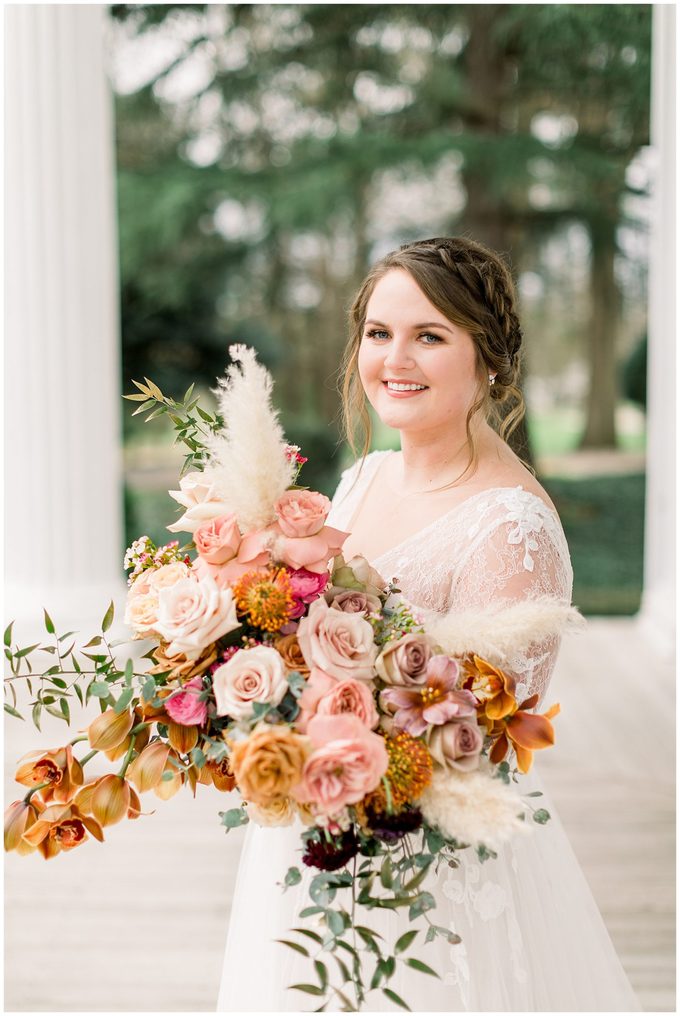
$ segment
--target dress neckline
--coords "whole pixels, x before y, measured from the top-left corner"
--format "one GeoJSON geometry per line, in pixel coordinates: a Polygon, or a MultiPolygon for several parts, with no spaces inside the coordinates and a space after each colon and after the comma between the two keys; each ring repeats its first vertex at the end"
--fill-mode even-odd
{"type": "MultiPolygon", "coordinates": [[[[470,495],[434,520],[405,538],[392,547],[372,559],[374,564],[390,556],[412,542],[415,538],[420,537],[441,524],[469,503],[482,496],[500,491],[521,491],[527,497],[535,499],[553,518],[558,518],[555,511],[547,503],[544,499],[531,491],[526,491],[521,483],[513,486],[500,486],[487,488],[470,495]]],[[[355,509],[347,526],[347,530],[351,532],[352,527],[361,508],[364,498],[369,492],[374,482],[382,462],[387,455],[395,454],[393,449],[375,451],[366,456],[365,463],[374,455],[376,467],[370,472],[361,491],[361,499],[355,509]]]]}

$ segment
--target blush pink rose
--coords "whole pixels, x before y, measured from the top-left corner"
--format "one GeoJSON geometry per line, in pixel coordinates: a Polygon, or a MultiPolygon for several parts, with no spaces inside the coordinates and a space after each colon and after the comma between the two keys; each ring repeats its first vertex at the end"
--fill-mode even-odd
{"type": "Polygon", "coordinates": [[[199,675],[184,685],[181,690],[164,699],[163,705],[166,712],[174,722],[181,725],[192,726],[196,725],[201,726],[206,722],[208,713],[206,701],[202,701],[199,696],[203,688],[202,677],[199,675]]]}
{"type": "Polygon", "coordinates": [[[371,681],[375,675],[374,664],[378,651],[375,645],[373,628],[361,613],[348,613],[330,608],[322,596],[311,604],[308,615],[300,620],[297,635],[303,655],[309,668],[319,668],[327,674],[339,680],[350,678],[357,680],[371,681]]]}
{"type": "Polygon", "coordinates": [[[271,553],[273,558],[293,569],[303,569],[321,574],[327,573],[330,560],[338,555],[349,534],[325,525],[316,533],[307,537],[287,537],[277,521],[266,528],[271,542],[271,553]]]}
{"type": "Polygon", "coordinates": [[[325,495],[314,491],[301,489],[297,490],[288,490],[275,502],[274,507],[280,527],[285,536],[296,538],[313,536],[323,528],[325,520],[331,509],[331,502],[325,495]]]}
{"type": "Polygon", "coordinates": [[[184,653],[188,659],[195,660],[207,646],[215,642],[224,635],[240,626],[231,590],[221,590],[209,576],[199,579],[190,573],[188,577],[181,579],[170,586],[159,590],[158,619],[155,626],[157,632],[169,643],[166,654],[173,656],[184,653]]]}
{"type": "Polygon", "coordinates": [[[203,560],[212,565],[224,565],[236,556],[241,542],[241,535],[234,513],[229,513],[207,521],[198,526],[194,532],[194,542],[198,553],[203,560]]]}
{"type": "Polygon", "coordinates": [[[307,733],[313,748],[303,767],[301,781],[293,788],[292,794],[301,804],[310,804],[315,812],[330,816],[336,815],[347,805],[356,803],[377,786],[388,767],[388,754],[382,737],[372,732],[358,717],[348,714],[328,716],[316,716],[309,723],[307,733]]]}
{"type": "Polygon", "coordinates": [[[275,649],[262,645],[251,648],[239,650],[226,663],[215,669],[212,676],[217,715],[222,716],[226,715],[238,720],[249,718],[253,715],[253,704],[258,701],[278,706],[288,690],[287,672],[282,657],[275,649]]]}
{"type": "Polygon", "coordinates": [[[328,715],[351,714],[356,716],[370,729],[377,726],[379,718],[372,693],[367,685],[352,679],[338,681],[318,669],[314,669],[310,673],[303,692],[298,701],[300,712],[295,721],[295,727],[305,734],[310,721],[317,715],[328,715]]]}
{"type": "Polygon", "coordinates": [[[222,493],[215,484],[211,483],[209,478],[199,472],[194,472],[186,475],[180,481],[180,490],[168,492],[180,505],[186,509],[184,515],[166,528],[172,532],[178,532],[187,531],[193,533],[197,527],[207,520],[213,519],[228,512],[228,505],[224,502],[222,493]]]}

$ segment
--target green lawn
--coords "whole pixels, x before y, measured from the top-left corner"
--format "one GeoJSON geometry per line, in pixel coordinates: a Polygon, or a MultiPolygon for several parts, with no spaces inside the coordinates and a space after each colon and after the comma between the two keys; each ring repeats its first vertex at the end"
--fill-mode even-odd
{"type": "MultiPolygon", "coordinates": [[[[635,613],[639,608],[642,584],[644,500],[645,479],[643,474],[577,479],[550,479],[543,482],[559,511],[571,552],[574,571],[574,602],[585,614],[628,615],[635,613]]],[[[147,534],[158,544],[167,542],[174,537],[164,527],[178,515],[178,507],[165,491],[145,492],[127,490],[126,496],[126,533],[128,545],[139,535],[147,534]]],[[[178,534],[181,541],[185,534],[178,534]]]]}

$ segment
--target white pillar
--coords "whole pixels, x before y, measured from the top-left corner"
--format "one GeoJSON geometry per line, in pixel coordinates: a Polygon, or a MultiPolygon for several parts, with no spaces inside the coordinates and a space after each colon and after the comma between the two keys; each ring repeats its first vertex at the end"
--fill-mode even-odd
{"type": "Polygon", "coordinates": [[[40,618],[45,604],[59,622],[102,615],[111,596],[122,589],[122,510],[117,261],[112,99],[104,71],[105,5],[11,5],[5,8],[5,117],[6,315],[5,348],[6,609],[7,617],[40,618]]]}
{"type": "Polygon", "coordinates": [[[675,644],[675,459],[676,342],[675,187],[675,7],[669,4],[653,4],[651,124],[651,142],[655,152],[655,173],[650,247],[647,390],[647,468],[644,585],[639,621],[641,628],[667,657],[673,656],[675,644]]]}

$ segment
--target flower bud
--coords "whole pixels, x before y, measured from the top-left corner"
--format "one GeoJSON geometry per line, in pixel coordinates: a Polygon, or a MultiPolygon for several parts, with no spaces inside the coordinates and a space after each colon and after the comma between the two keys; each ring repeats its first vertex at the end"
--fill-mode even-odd
{"type": "Polygon", "coordinates": [[[171,721],[166,724],[168,731],[168,739],[173,748],[181,754],[185,754],[197,745],[198,741],[198,728],[195,726],[185,726],[171,721]]]}
{"type": "Polygon", "coordinates": [[[133,725],[133,715],[129,710],[125,710],[118,715],[113,708],[109,708],[93,721],[89,726],[87,730],[89,741],[92,748],[103,751],[108,751],[115,748],[125,740],[133,725]]]}
{"type": "Polygon", "coordinates": [[[22,839],[23,834],[35,823],[37,815],[33,805],[22,800],[14,802],[6,809],[4,817],[4,847],[7,852],[15,850],[22,855],[32,852],[35,848],[22,839]]]}
{"type": "Polygon", "coordinates": [[[145,792],[156,787],[161,781],[170,750],[170,746],[165,742],[157,740],[147,746],[129,766],[127,772],[128,777],[140,793],[145,792]]]}
{"type": "MultiPolygon", "coordinates": [[[[117,746],[110,750],[103,752],[110,761],[115,761],[124,756],[127,752],[132,741],[133,735],[129,733],[126,738],[117,746]]],[[[141,752],[149,741],[151,732],[150,725],[148,724],[138,732],[134,737],[134,748],[137,753],[141,752]]]]}
{"type": "Polygon", "coordinates": [[[168,754],[164,768],[164,774],[171,773],[173,778],[162,779],[153,787],[155,795],[164,800],[168,800],[178,792],[184,781],[184,773],[172,762],[179,762],[179,757],[174,750],[170,750],[168,754]]]}
{"type": "Polygon", "coordinates": [[[107,774],[98,780],[92,794],[91,806],[94,819],[102,826],[106,826],[117,823],[127,816],[130,803],[130,788],[128,782],[122,777],[112,774],[107,774]]]}

